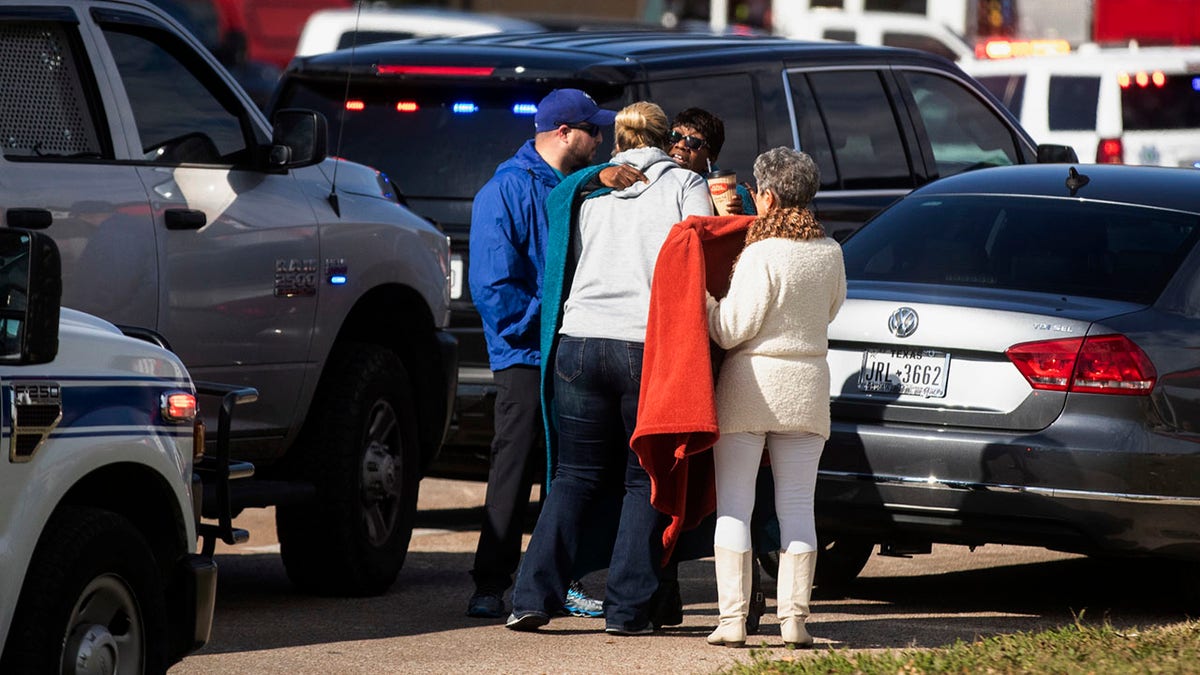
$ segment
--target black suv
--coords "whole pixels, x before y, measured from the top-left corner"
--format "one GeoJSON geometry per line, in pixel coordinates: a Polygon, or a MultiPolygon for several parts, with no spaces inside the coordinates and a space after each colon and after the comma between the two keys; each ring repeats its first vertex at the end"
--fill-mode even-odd
{"type": "MultiPolygon", "coordinates": [[[[376,167],[391,176],[413,210],[440,224],[452,239],[455,274],[451,322],[461,344],[461,364],[455,432],[442,456],[446,460],[474,456],[485,461],[491,436],[491,378],[479,319],[472,306],[464,278],[472,197],[499,165],[533,134],[535,104],[553,88],[574,87],[588,91],[601,106],[614,109],[643,98],[660,104],[669,116],[694,105],[716,113],[726,121],[726,142],[720,156],[722,168],[735,169],[742,180],[750,179],[754,157],[771,147],[790,146],[809,152],[820,166],[823,183],[815,199],[816,214],[839,240],[891,201],[934,179],[979,167],[1037,162],[1039,149],[999,101],[947,60],[923,52],[840,43],[807,43],[779,39],[654,32],[497,34],[493,36],[398,41],[297,59],[288,67],[271,107],[320,109],[329,119],[330,145],[337,154],[376,167]]],[[[453,475],[468,467],[442,464],[442,474],[453,475]]]]}

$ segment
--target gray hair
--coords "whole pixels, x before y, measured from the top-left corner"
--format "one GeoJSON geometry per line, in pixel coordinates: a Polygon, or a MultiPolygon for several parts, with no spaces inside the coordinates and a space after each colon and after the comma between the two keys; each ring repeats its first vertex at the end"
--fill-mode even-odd
{"type": "Polygon", "coordinates": [[[759,192],[769,190],[777,197],[779,208],[806,208],[816,193],[820,180],[819,169],[811,157],[806,153],[786,147],[778,147],[760,154],[756,159],[753,166],[753,172],[759,192]]]}

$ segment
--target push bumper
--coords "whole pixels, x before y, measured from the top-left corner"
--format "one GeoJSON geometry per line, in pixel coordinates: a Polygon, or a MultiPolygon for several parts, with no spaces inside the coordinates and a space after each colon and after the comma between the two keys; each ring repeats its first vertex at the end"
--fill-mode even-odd
{"type": "Polygon", "coordinates": [[[184,643],[180,645],[179,658],[191,653],[204,646],[210,640],[215,605],[217,582],[217,566],[211,557],[195,554],[189,554],[180,560],[177,567],[177,576],[179,585],[181,605],[179,611],[179,616],[182,626],[180,634],[184,643]]]}

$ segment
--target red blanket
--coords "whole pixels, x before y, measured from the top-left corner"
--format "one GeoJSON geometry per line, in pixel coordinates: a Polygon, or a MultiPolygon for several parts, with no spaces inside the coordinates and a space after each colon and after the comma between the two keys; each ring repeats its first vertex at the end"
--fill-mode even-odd
{"type": "Polygon", "coordinates": [[[651,478],[651,503],[672,518],[663,536],[664,562],[670,558],[680,533],[696,525],[716,509],[712,447],[719,435],[715,401],[713,373],[706,313],[706,288],[717,298],[727,293],[732,265],[744,244],[745,233],[754,216],[692,217],[673,226],[658,256],[652,285],[636,428],[630,444],[651,478]]]}

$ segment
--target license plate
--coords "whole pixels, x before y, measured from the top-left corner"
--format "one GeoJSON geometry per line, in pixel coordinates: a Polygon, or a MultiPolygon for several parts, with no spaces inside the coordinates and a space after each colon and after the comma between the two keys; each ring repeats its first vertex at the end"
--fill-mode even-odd
{"type": "Polygon", "coordinates": [[[890,348],[892,349],[865,350],[858,380],[858,390],[866,392],[876,392],[936,398],[944,397],[950,362],[950,353],[927,349],[890,348]]]}
{"type": "Polygon", "coordinates": [[[450,261],[450,298],[456,300],[462,298],[463,290],[463,260],[460,254],[452,254],[450,261]]]}

